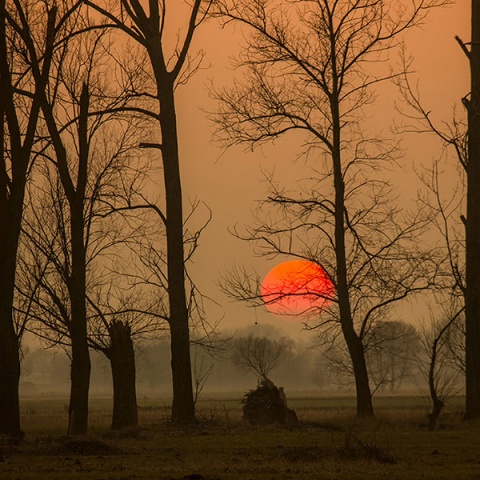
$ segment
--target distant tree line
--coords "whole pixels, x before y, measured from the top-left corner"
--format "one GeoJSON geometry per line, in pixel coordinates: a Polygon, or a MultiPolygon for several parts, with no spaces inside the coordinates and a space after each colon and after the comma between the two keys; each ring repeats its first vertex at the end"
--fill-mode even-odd
{"type": "MultiPolygon", "coordinates": [[[[203,364],[200,368],[193,368],[194,386],[198,378],[207,373],[199,394],[211,392],[241,392],[256,383],[267,379],[296,392],[350,394],[354,385],[353,373],[349,366],[348,353],[337,348],[333,349],[328,346],[320,347],[313,342],[296,340],[284,335],[272,325],[266,324],[259,327],[254,326],[241,329],[224,341],[231,344],[222,355],[211,355],[200,346],[191,346],[193,363],[203,364]]],[[[400,321],[380,323],[369,342],[368,354],[370,374],[374,391],[385,394],[406,393],[429,395],[430,340],[424,331],[400,321]]],[[[24,393],[31,395],[47,395],[65,393],[69,384],[68,357],[64,350],[36,348],[26,351],[22,363],[24,393]]],[[[156,397],[169,394],[171,375],[168,365],[170,356],[168,340],[136,341],[136,384],[141,396],[156,397]]],[[[456,347],[451,339],[441,345],[437,352],[442,358],[438,363],[444,371],[435,377],[443,383],[437,394],[445,397],[458,393],[462,385],[461,378],[462,368],[455,364],[456,347]]],[[[92,388],[97,396],[110,395],[114,388],[106,357],[99,352],[92,352],[92,388]]]]}

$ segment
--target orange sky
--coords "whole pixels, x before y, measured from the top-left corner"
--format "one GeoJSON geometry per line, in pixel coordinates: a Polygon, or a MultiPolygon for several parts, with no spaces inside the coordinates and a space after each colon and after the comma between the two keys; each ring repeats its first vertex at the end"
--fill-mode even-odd
{"type": "MultiPolygon", "coordinates": [[[[253,324],[255,320],[276,323],[298,333],[300,325],[292,326],[291,319],[280,320],[265,311],[254,311],[242,305],[232,303],[220,291],[216,283],[225,269],[234,264],[254,265],[262,277],[274,265],[256,257],[248,246],[230,235],[227,230],[236,224],[241,226],[249,222],[251,209],[255,207],[255,201],[264,198],[265,186],[261,181],[261,169],[272,170],[274,166],[279,178],[289,178],[302,167],[293,163],[296,152],[289,147],[287,140],[251,153],[245,153],[239,147],[225,152],[218,146],[210,143],[212,126],[200,108],[211,106],[205,83],[211,79],[217,84],[227,82],[234,74],[228,65],[228,57],[235,53],[240,39],[229,30],[220,30],[213,21],[199,31],[193,47],[205,50],[205,64],[212,67],[201,71],[184,87],[178,91],[177,100],[184,196],[204,201],[213,210],[213,220],[204,234],[194,260],[193,272],[199,287],[223,305],[224,310],[217,307],[207,311],[211,321],[224,315],[222,328],[240,327],[253,324]]],[[[434,11],[425,25],[407,36],[407,46],[415,57],[415,65],[424,102],[437,118],[449,119],[454,104],[468,92],[468,65],[453,36],[458,34],[464,41],[469,39],[469,15],[470,1],[458,0],[454,6],[434,11]]],[[[416,162],[431,160],[439,155],[438,144],[435,139],[423,136],[407,137],[407,160],[416,162]]],[[[396,92],[392,89],[378,103],[378,117],[389,123],[396,92]]],[[[406,199],[415,196],[418,186],[409,169],[399,176],[406,199]]]]}

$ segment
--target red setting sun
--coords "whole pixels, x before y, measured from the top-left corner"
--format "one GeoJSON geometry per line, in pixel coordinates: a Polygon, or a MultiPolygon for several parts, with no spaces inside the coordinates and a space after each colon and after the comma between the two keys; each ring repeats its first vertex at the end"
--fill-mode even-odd
{"type": "Polygon", "coordinates": [[[261,295],[267,308],[271,313],[285,315],[301,315],[326,308],[330,303],[334,290],[334,285],[322,267],[314,262],[303,260],[294,260],[281,263],[270,270],[261,284],[261,295]]]}

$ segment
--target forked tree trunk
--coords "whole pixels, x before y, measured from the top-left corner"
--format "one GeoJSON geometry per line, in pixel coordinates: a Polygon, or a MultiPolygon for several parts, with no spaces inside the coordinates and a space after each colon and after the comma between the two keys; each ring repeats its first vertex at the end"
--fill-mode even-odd
{"type": "Polygon", "coordinates": [[[111,365],[113,384],[113,412],[111,429],[116,430],[126,427],[138,425],[138,417],[136,387],[135,358],[133,342],[131,336],[131,330],[129,326],[120,321],[113,321],[109,328],[110,339],[111,343],[110,347],[106,353],[111,365]]]}
{"type": "Polygon", "coordinates": [[[471,75],[471,89],[470,100],[468,104],[468,152],[467,175],[467,214],[466,237],[466,285],[465,308],[466,330],[466,398],[465,419],[471,419],[480,418],[480,0],[472,0],[472,16],[471,20],[472,36],[469,58],[471,75]]]}
{"type": "MultiPolygon", "coordinates": [[[[191,9],[183,45],[177,45],[177,58],[164,54],[165,6],[156,0],[145,2],[137,0],[124,1],[125,11],[129,18],[129,22],[125,23],[125,18],[118,19],[118,23],[127,33],[144,47],[148,54],[156,84],[156,97],[158,101],[158,118],[162,144],[155,145],[161,150],[164,176],[166,214],[164,219],[167,241],[167,289],[169,301],[169,319],[171,339],[173,391],[172,420],[179,423],[195,423],[195,411],[191,367],[189,333],[189,315],[186,298],[182,195],[180,172],[176,115],[174,100],[175,82],[187,79],[181,77],[194,32],[201,21],[198,17],[202,1],[198,0],[191,1],[191,9]],[[129,27],[126,23],[133,23],[134,27],[129,27]],[[148,13],[145,7],[148,3],[148,13]]],[[[104,10],[93,2],[87,1],[88,5],[109,16],[104,10]]]]}

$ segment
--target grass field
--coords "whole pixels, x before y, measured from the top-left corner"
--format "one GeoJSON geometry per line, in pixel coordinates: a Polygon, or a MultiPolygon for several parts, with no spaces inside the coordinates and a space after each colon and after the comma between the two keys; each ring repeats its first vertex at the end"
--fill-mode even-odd
{"type": "Polygon", "coordinates": [[[259,428],[242,423],[239,398],[223,398],[217,395],[202,400],[197,407],[200,422],[198,426],[183,429],[168,423],[168,400],[140,398],[140,427],[114,433],[109,429],[111,401],[107,399],[91,399],[90,435],[69,440],[63,436],[66,428],[66,399],[44,398],[24,400],[22,404],[22,425],[27,437],[17,446],[0,439],[0,480],[75,479],[103,480],[152,479],[164,480],[191,479],[230,480],[345,479],[349,480],[372,479],[424,479],[439,480],[480,479],[480,423],[463,423],[461,417],[462,399],[454,399],[446,409],[435,432],[426,432],[426,406],[419,397],[378,397],[375,402],[376,420],[356,421],[354,413],[354,399],[349,397],[307,398],[289,398],[289,406],[296,410],[301,424],[290,430],[278,427],[259,428]]]}

